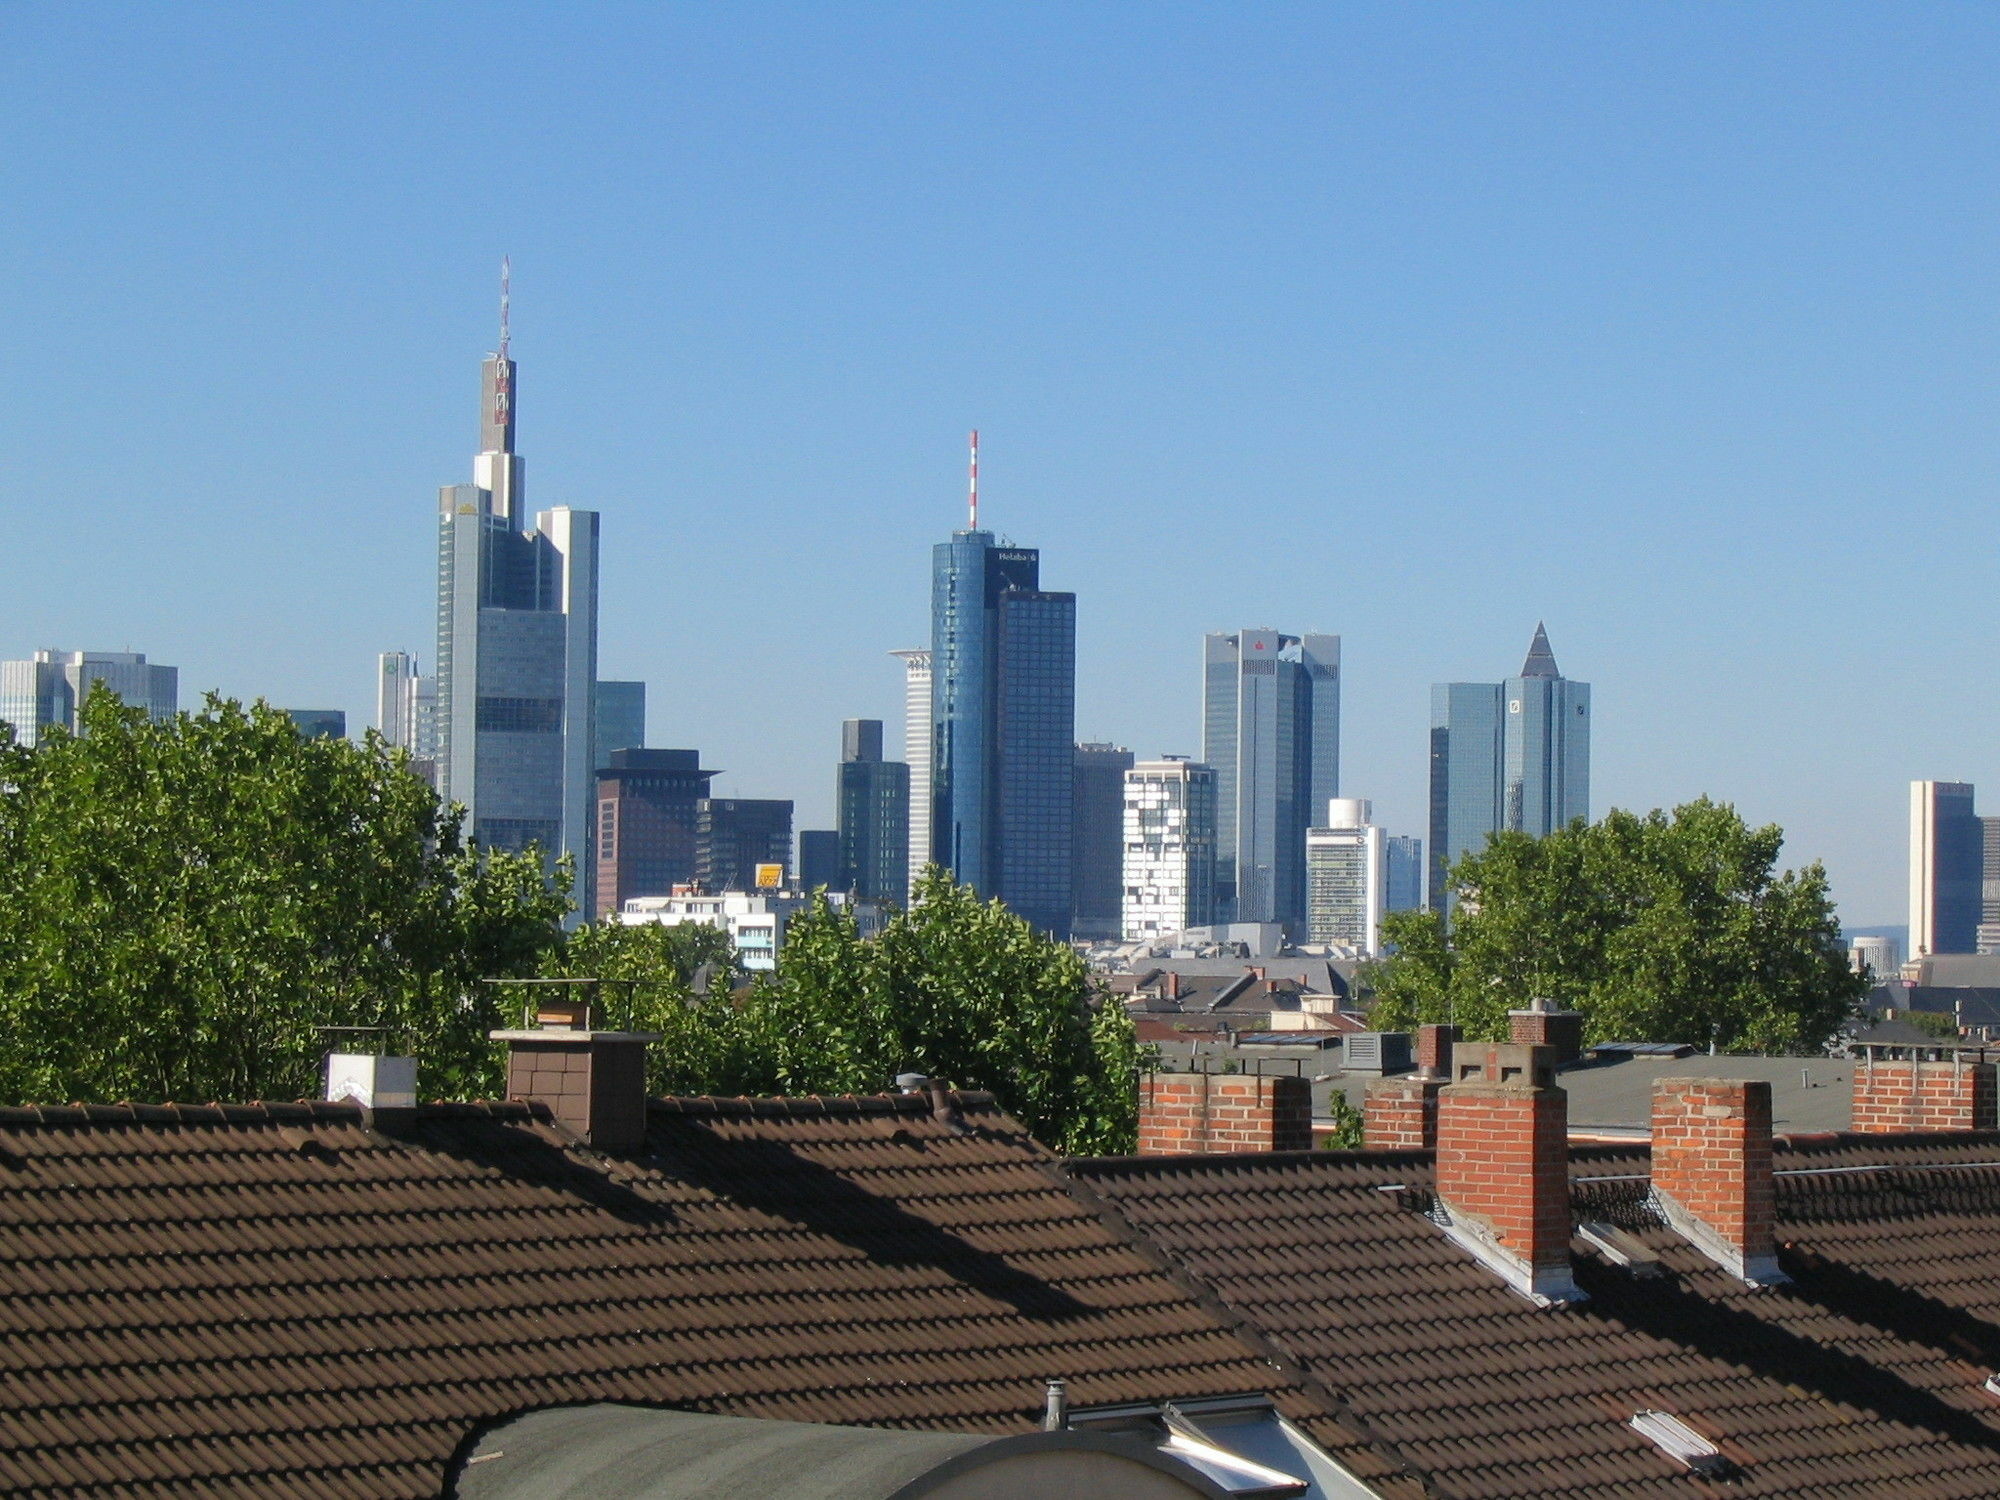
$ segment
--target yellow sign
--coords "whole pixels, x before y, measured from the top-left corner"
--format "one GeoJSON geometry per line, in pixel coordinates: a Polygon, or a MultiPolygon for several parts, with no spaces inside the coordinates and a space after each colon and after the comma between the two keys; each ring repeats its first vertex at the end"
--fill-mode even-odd
{"type": "Polygon", "coordinates": [[[756,884],[758,888],[776,888],[784,885],[784,866],[779,863],[761,863],[756,866],[756,884]]]}

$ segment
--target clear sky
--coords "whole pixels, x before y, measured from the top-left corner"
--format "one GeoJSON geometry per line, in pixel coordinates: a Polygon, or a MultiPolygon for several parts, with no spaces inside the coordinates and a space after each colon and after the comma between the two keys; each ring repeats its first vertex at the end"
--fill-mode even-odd
{"type": "Polygon", "coordinates": [[[1428,685],[1514,671],[1542,618],[1564,671],[1595,684],[1594,811],[1712,795],[1789,830],[1788,859],[1824,858],[1850,923],[1901,921],[1907,779],[1971,778],[2000,812],[2000,709],[1995,696],[2000,10],[1986,4],[1544,5],[1460,4],[0,6],[0,498],[8,539],[0,650],[133,648],[182,668],[184,701],[203,688],[371,717],[374,653],[433,649],[435,487],[470,477],[480,355],[494,344],[497,262],[510,252],[529,500],[603,511],[602,674],[649,681],[652,743],[699,746],[729,794],[797,797],[802,827],[827,824],[840,718],[899,714],[898,648],[926,641],[929,545],[961,523],[965,429],[983,429],[983,515],[1079,597],[1078,733],[1153,752],[1197,752],[1199,635],[1245,624],[1339,632],[1347,650],[1344,784],[1397,832],[1423,833],[1428,685]]]}

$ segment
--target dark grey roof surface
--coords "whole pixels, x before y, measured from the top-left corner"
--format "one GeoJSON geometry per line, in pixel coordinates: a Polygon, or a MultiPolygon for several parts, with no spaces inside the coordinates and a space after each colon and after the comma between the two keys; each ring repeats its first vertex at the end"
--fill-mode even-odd
{"type": "MultiPolygon", "coordinates": [[[[1636,1056],[1613,1061],[1587,1062],[1562,1069],[1557,1079],[1569,1097],[1569,1122],[1572,1132],[1598,1131],[1641,1135],[1648,1130],[1653,1084],[1657,1078],[1691,1076],[1760,1079],[1772,1084],[1774,1130],[1781,1135],[1846,1130],[1851,1122],[1852,1065],[1846,1059],[1702,1055],[1683,1058],[1636,1056]]],[[[1328,1082],[1315,1085],[1315,1114],[1327,1115],[1332,1092],[1340,1091],[1356,1109],[1376,1074],[1338,1073],[1328,1082]]]]}
{"type": "Polygon", "coordinates": [[[491,1429],[479,1441],[448,1494],[464,1500],[692,1500],[696,1497],[765,1495],[792,1500],[881,1500],[958,1455],[992,1442],[992,1436],[891,1430],[751,1419],[611,1404],[534,1411],[491,1429]]]}
{"type": "Polygon", "coordinates": [[[1543,623],[1538,622],[1533,639],[1519,676],[1526,678],[1559,678],[1560,674],[1543,623]]]}

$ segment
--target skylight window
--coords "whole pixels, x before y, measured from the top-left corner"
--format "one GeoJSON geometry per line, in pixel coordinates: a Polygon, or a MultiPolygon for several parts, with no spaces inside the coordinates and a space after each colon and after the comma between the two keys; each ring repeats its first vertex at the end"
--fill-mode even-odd
{"type": "Polygon", "coordinates": [[[1731,1472],[1732,1467],[1716,1445],[1682,1420],[1668,1413],[1655,1410],[1641,1410],[1632,1417],[1629,1424],[1662,1451],[1693,1472],[1706,1476],[1719,1477],[1731,1472]]]}

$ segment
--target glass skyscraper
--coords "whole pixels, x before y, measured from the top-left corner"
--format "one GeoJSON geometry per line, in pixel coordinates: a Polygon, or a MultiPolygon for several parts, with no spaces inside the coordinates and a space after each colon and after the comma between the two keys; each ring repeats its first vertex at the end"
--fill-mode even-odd
{"type": "Polygon", "coordinates": [[[833,872],[826,883],[866,900],[904,903],[909,886],[908,839],[910,768],[902,762],[884,760],[882,720],[844,720],[836,789],[837,829],[833,872]]]}
{"type": "Polygon", "coordinates": [[[562,507],[542,511],[526,526],[522,458],[515,452],[516,366],[508,355],[504,297],[501,348],[482,363],[481,450],[475,460],[474,482],[440,489],[437,691],[440,795],[467,807],[470,834],[484,847],[517,850],[538,844],[550,860],[566,852],[588,871],[595,763],[593,747],[599,518],[595,512],[562,507]]]}
{"type": "Polygon", "coordinates": [[[1071,922],[1075,596],[1040,590],[1037,550],[998,545],[991,532],[968,528],[934,547],[932,606],[932,858],[984,894],[998,897],[1019,915],[1051,934],[1067,935],[1071,922]]]}
{"type": "Polygon", "coordinates": [[[1210,634],[1205,638],[1203,760],[1217,776],[1217,903],[1226,921],[1282,923],[1294,938],[1304,937],[1307,918],[1305,832],[1339,791],[1340,637],[1329,635],[1290,636],[1266,629],[1210,634]]]}
{"type": "Polygon", "coordinates": [[[1910,957],[1975,952],[1982,917],[1986,822],[1975,814],[1975,787],[1969,783],[1934,781],[1911,782],[1910,867],[1910,957]]]}
{"type": "Polygon", "coordinates": [[[1492,834],[1503,829],[1543,836],[1589,814],[1590,686],[1561,676],[1544,629],[1539,623],[1520,673],[1497,684],[1457,683],[1433,685],[1430,757],[1430,905],[1439,912],[1448,909],[1448,870],[1462,855],[1482,849],[1492,834]]]}
{"type": "Polygon", "coordinates": [[[143,653],[40,650],[30,659],[0,662],[0,718],[14,727],[18,744],[35,745],[43,731],[56,726],[73,733],[78,730],[78,717],[93,684],[102,683],[129,707],[143,708],[156,723],[173,717],[177,710],[178,668],[148,663],[143,653]]]}
{"type": "Polygon", "coordinates": [[[1073,913],[1072,936],[1079,938],[1118,938],[1122,933],[1125,777],[1136,761],[1131,750],[1107,743],[1086,742],[1076,745],[1073,790],[1073,913]]]}

